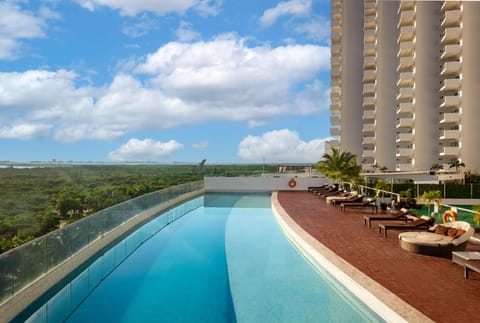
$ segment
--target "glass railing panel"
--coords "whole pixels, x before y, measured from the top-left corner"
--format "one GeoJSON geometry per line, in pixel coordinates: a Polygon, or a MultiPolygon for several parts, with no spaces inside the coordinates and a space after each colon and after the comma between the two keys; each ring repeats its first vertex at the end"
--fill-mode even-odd
{"type": "Polygon", "coordinates": [[[47,304],[47,322],[63,322],[71,312],[70,297],[70,284],[67,284],[64,288],[50,299],[47,304]]]}
{"type": "Polygon", "coordinates": [[[93,264],[89,266],[89,287],[90,291],[94,289],[102,280],[104,277],[102,273],[102,262],[101,258],[98,258],[93,264]]]}
{"type": "Polygon", "coordinates": [[[14,255],[14,290],[15,294],[25,286],[33,281],[46,272],[45,251],[46,238],[41,238],[32,241],[32,242],[17,249],[14,255]]]}
{"type": "Polygon", "coordinates": [[[89,284],[89,277],[88,268],[79,275],[70,283],[70,304],[71,310],[75,309],[88,295],[90,293],[89,284]]]}
{"type": "Polygon", "coordinates": [[[105,277],[115,268],[115,250],[111,249],[108,251],[101,257],[102,261],[102,276],[105,277]]]}
{"type": "MultiPolygon", "coordinates": [[[[178,197],[183,194],[202,189],[204,185],[203,180],[198,182],[188,183],[168,188],[132,199],[96,213],[88,217],[26,244],[0,256],[0,303],[2,303],[28,284],[52,269],[86,246],[100,238],[105,234],[144,211],[150,208],[178,197]]],[[[168,215],[155,220],[158,225],[156,229],[151,228],[149,232],[142,232],[138,240],[143,241],[151,236],[153,231],[159,230],[182,215],[182,211],[168,211],[168,215]]],[[[108,254],[102,257],[102,270],[115,266],[115,254],[108,254]]],[[[136,242],[131,246],[125,244],[125,254],[128,255],[136,242]]]]}
{"type": "Polygon", "coordinates": [[[66,230],[58,230],[46,236],[46,266],[48,271],[67,259],[69,256],[69,252],[70,248],[68,235],[66,230]]]}
{"type": "Polygon", "coordinates": [[[104,231],[103,224],[103,217],[99,214],[98,214],[94,216],[93,215],[88,218],[87,217],[88,225],[88,238],[89,244],[90,244],[103,236],[104,231]]]}
{"type": "Polygon", "coordinates": [[[14,279],[14,273],[13,258],[12,254],[8,253],[9,254],[4,254],[0,256],[0,303],[9,298],[13,295],[14,291],[14,287],[13,283],[14,279]]]}
{"type": "Polygon", "coordinates": [[[68,228],[68,233],[70,244],[70,255],[74,254],[84,247],[88,245],[88,223],[85,221],[80,221],[71,224],[68,228]]]}

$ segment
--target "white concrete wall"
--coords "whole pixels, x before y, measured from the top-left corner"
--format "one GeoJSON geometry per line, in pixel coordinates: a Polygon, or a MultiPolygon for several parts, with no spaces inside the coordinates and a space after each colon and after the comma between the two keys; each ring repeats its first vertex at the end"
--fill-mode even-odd
{"type": "Polygon", "coordinates": [[[278,177],[271,176],[271,177],[204,177],[205,190],[208,192],[222,191],[223,192],[268,192],[280,190],[303,191],[308,190],[308,187],[316,186],[320,186],[328,182],[327,178],[305,177],[284,177],[286,176],[278,177]],[[289,186],[289,182],[292,178],[296,181],[296,185],[293,189],[289,186]]]}

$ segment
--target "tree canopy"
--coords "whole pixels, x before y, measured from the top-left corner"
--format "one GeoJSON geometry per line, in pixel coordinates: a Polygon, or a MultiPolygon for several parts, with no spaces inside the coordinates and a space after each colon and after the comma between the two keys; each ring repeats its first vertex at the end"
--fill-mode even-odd
{"type": "Polygon", "coordinates": [[[356,155],[345,151],[341,152],[338,148],[332,148],[330,154],[326,153],[322,156],[323,160],[317,162],[316,167],[319,172],[323,173],[326,177],[335,181],[357,181],[360,176],[361,166],[357,164],[357,159],[356,155]]]}

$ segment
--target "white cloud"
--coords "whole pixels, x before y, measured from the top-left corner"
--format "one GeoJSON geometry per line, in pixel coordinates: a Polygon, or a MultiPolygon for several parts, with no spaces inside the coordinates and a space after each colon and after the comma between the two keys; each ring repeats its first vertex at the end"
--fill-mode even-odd
{"type": "Polygon", "coordinates": [[[203,141],[196,143],[192,144],[192,148],[197,149],[204,149],[208,148],[209,143],[207,142],[209,141],[203,141]]]}
{"type": "Polygon", "coordinates": [[[41,7],[39,16],[30,11],[24,10],[17,4],[10,2],[0,2],[0,59],[15,59],[19,54],[23,39],[24,40],[45,37],[47,24],[45,19],[55,17],[56,20],[59,15],[44,7],[41,7]]]}
{"type": "Polygon", "coordinates": [[[175,30],[175,34],[180,42],[189,42],[193,40],[197,39],[200,37],[200,33],[197,32],[192,29],[192,25],[189,23],[181,20],[180,25],[176,31],[175,30]]]}
{"type": "Polygon", "coordinates": [[[324,153],[325,142],[331,138],[316,139],[306,142],[300,139],[297,132],[286,129],[265,132],[262,136],[255,136],[249,135],[240,142],[238,149],[238,155],[241,159],[252,162],[259,162],[263,161],[274,162],[317,162],[324,153]]]}
{"type": "Polygon", "coordinates": [[[276,7],[268,9],[265,11],[260,19],[260,23],[265,26],[269,26],[275,23],[278,18],[285,15],[300,16],[305,16],[309,15],[312,9],[312,4],[311,0],[292,0],[284,2],[280,2],[276,7]]]}
{"type": "Polygon", "coordinates": [[[183,148],[183,145],[174,140],[171,140],[167,142],[159,142],[148,138],[143,140],[133,138],[114,151],[110,152],[109,157],[110,160],[119,162],[124,161],[150,161],[157,160],[168,157],[173,153],[183,148]]]}
{"type": "Polygon", "coordinates": [[[42,131],[32,131],[30,136],[42,135],[66,142],[88,139],[110,139],[124,136],[133,131],[158,130],[213,121],[226,121],[245,122],[251,127],[269,123],[279,116],[312,114],[327,108],[326,90],[318,79],[318,73],[329,70],[329,48],[310,45],[291,45],[273,48],[266,46],[248,47],[243,40],[230,35],[205,42],[198,42],[190,44],[174,42],[165,45],[143,60],[133,59],[123,63],[121,71],[107,86],[97,88],[77,85],[83,79],[72,71],[60,70],[56,71],[36,70],[14,73],[0,73],[0,130],[0,138],[10,138],[21,133],[8,128],[14,125],[27,124],[42,131]],[[137,76],[131,73],[132,69],[143,75],[137,76]]]}
{"type": "Polygon", "coordinates": [[[143,12],[152,12],[158,15],[164,15],[170,13],[183,13],[190,9],[194,9],[203,15],[217,15],[221,1],[217,0],[148,0],[74,0],[79,4],[88,10],[93,11],[98,7],[105,6],[115,10],[119,10],[122,15],[129,16],[134,16],[143,12]]]}
{"type": "Polygon", "coordinates": [[[124,25],[122,29],[122,32],[126,35],[130,37],[135,38],[143,36],[149,33],[150,31],[158,28],[157,23],[146,15],[144,13],[137,22],[130,24],[124,25]]]}
{"type": "Polygon", "coordinates": [[[292,28],[298,33],[306,35],[309,39],[317,41],[323,41],[330,42],[330,21],[324,17],[320,16],[316,16],[311,19],[305,22],[300,23],[292,28]]]}
{"type": "Polygon", "coordinates": [[[0,138],[18,139],[25,140],[43,136],[50,130],[51,126],[46,124],[36,124],[21,123],[9,126],[4,126],[0,128],[0,138]]]}

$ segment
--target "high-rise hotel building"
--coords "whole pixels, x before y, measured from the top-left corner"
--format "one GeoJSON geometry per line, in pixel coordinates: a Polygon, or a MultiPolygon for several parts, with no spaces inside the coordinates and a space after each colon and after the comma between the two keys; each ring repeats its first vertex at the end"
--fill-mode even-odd
{"type": "Polygon", "coordinates": [[[372,170],[372,165],[386,166],[390,171],[414,171],[429,170],[433,164],[441,164],[446,170],[453,159],[465,162],[466,169],[480,172],[480,1],[402,1],[380,0],[332,0],[331,49],[331,135],[339,138],[330,142],[330,146],[339,146],[341,150],[352,152],[357,155],[365,170],[372,170]]]}

